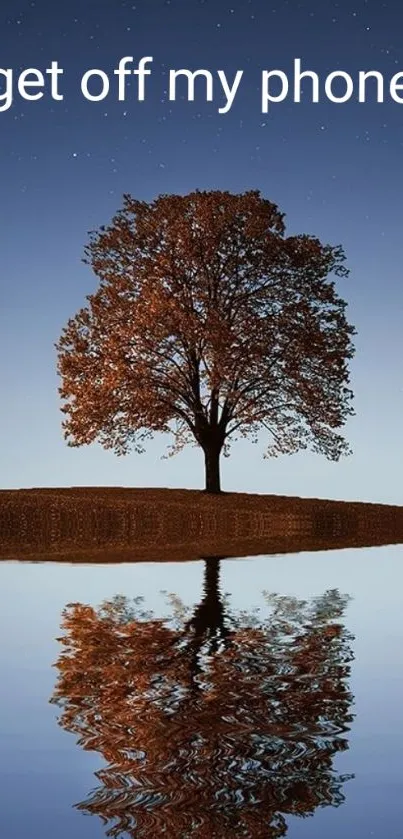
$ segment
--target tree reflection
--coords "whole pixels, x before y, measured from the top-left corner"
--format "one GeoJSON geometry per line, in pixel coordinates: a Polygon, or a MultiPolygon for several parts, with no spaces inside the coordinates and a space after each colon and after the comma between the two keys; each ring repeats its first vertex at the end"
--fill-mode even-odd
{"type": "Polygon", "coordinates": [[[56,665],[59,672],[52,702],[61,707],[60,725],[77,736],[82,748],[99,752],[107,763],[97,774],[98,786],[78,808],[88,814],[96,814],[104,821],[108,837],[166,836],[205,839],[230,835],[270,839],[287,835],[286,815],[308,816],[318,807],[343,803],[342,786],[349,776],[338,775],[332,765],[335,754],[348,748],[346,734],[350,722],[352,697],[347,684],[351,658],[350,637],[341,623],[347,600],[335,589],[309,602],[265,593],[267,609],[250,614],[233,612],[219,590],[219,557],[205,560],[205,590],[203,600],[190,617],[178,599],[172,596],[172,618],[165,622],[144,611],[142,599],[113,598],[96,609],[77,603],[67,606],[63,614],[63,649],[56,665]]]}

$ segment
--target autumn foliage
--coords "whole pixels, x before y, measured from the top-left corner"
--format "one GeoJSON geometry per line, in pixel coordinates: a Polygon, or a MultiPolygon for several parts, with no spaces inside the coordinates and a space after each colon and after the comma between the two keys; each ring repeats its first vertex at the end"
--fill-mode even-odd
{"type": "Polygon", "coordinates": [[[58,677],[52,702],[61,708],[60,725],[76,735],[82,748],[100,753],[106,765],[95,773],[98,785],[78,807],[83,813],[98,815],[107,827],[107,836],[136,838],[154,836],[208,839],[233,835],[259,839],[279,839],[287,834],[286,816],[311,816],[317,807],[343,803],[342,787],[348,776],[338,775],[333,766],[334,756],[348,747],[346,736],[351,720],[351,696],[347,682],[351,654],[348,635],[341,622],[346,600],[336,591],[330,591],[310,604],[267,594],[267,615],[231,613],[218,588],[218,560],[206,560],[206,592],[201,604],[190,617],[179,600],[172,598],[172,618],[162,621],[145,612],[140,597],[133,603],[121,596],[105,603],[99,608],[72,603],[63,614],[62,652],[57,663],[58,677]]]}
{"type": "Polygon", "coordinates": [[[348,362],[354,353],[351,341],[354,330],[346,320],[345,304],[336,291],[334,278],[346,276],[343,251],[307,235],[286,237],[284,219],[277,206],[253,191],[242,194],[215,191],[162,196],[149,203],[128,196],[109,226],[91,234],[85,257],[99,280],[98,290],[87,297],[88,304],[69,320],[57,344],[65,433],[70,445],[78,446],[96,441],[120,454],[144,450],[145,441],[157,431],[174,434],[174,452],[192,441],[204,451],[207,491],[220,490],[219,459],[237,437],[267,438],[266,454],[291,453],[309,447],[335,461],[349,449],[339,430],[352,412],[348,362]]]}

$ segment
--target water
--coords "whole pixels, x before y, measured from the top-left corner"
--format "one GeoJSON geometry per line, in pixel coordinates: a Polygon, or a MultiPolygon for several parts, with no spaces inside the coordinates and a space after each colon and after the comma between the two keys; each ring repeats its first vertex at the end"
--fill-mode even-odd
{"type": "Polygon", "coordinates": [[[403,702],[402,547],[392,547],[179,563],[103,565],[0,563],[1,635],[0,746],[0,834],[10,839],[31,836],[88,839],[140,837],[286,837],[293,839],[401,838],[403,818],[403,702]]]}

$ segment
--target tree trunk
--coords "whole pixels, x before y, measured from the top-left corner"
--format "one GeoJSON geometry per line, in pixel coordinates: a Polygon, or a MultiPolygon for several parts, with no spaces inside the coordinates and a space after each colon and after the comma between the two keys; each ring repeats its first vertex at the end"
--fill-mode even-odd
{"type": "Polygon", "coordinates": [[[220,448],[215,445],[208,445],[204,447],[205,465],[205,491],[209,493],[221,493],[220,478],[220,448]]]}

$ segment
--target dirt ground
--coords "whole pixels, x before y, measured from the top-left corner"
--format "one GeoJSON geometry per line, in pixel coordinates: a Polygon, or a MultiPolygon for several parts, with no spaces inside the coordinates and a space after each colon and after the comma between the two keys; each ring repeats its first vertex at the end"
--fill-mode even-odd
{"type": "Polygon", "coordinates": [[[184,560],[207,556],[241,556],[399,543],[403,543],[403,507],[284,496],[235,493],[225,493],[215,496],[196,490],[152,488],[86,487],[40,488],[14,490],[0,490],[0,559],[16,559],[62,561],[139,561],[184,560]]]}

